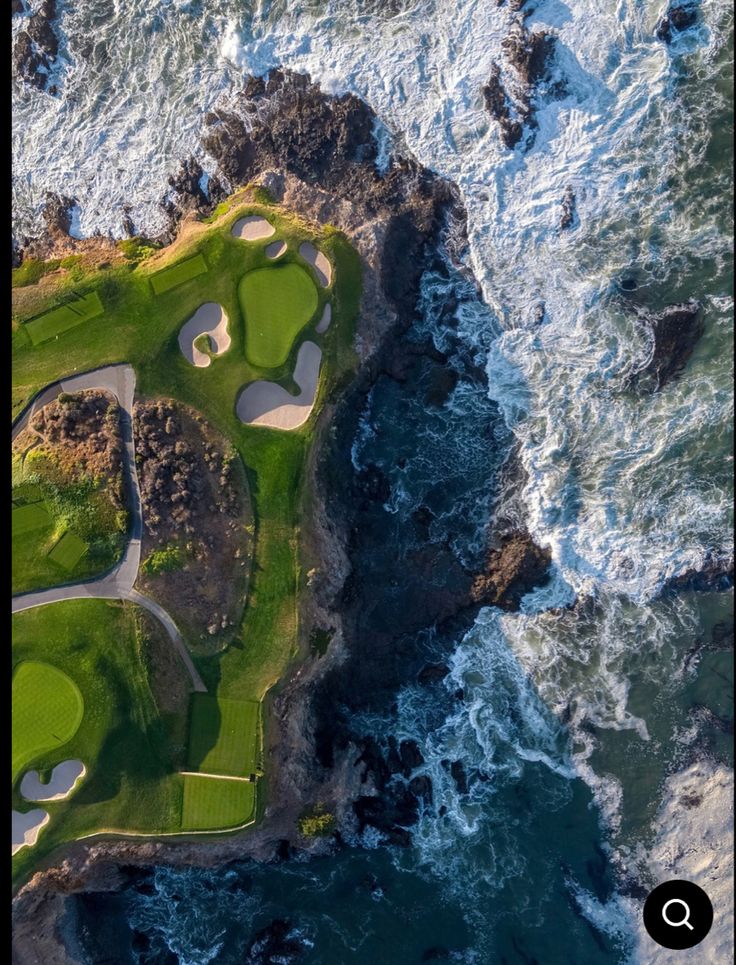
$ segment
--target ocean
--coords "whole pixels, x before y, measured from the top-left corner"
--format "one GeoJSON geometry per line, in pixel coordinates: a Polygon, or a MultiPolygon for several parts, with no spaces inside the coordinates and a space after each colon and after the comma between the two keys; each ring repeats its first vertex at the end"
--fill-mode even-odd
{"type": "MultiPolygon", "coordinates": [[[[670,581],[732,554],[732,130],[733,16],[726,0],[701,0],[696,24],[665,43],[654,35],[663,0],[540,0],[525,24],[555,34],[554,72],[535,97],[536,130],[527,148],[505,149],[479,95],[516,14],[487,0],[419,0],[270,3],[89,0],[60,0],[57,97],[17,83],[13,91],[14,229],[20,235],[38,231],[45,190],[77,198],[73,233],[123,235],[123,204],[140,233],[154,234],[166,225],[159,205],[169,175],[192,153],[212,173],[199,141],[205,111],[227,103],[247,75],[280,66],[307,72],[329,92],[356,92],[376,110],[381,165],[403,150],[458,185],[468,214],[469,264],[482,294],[457,272],[424,275],[419,326],[444,350],[443,305],[457,303],[455,336],[488,374],[488,390],[460,381],[440,412],[406,398],[401,420],[389,384],[372,393],[352,449],[354,466],[379,465],[392,485],[385,509],[398,526],[428,501],[464,561],[478,556],[489,517],[509,499],[535,539],[552,552],[553,580],[524,598],[518,614],[487,607],[453,643],[449,677],[432,691],[407,683],[392,706],[355,726],[418,740],[433,787],[408,850],[390,848],[368,833],[334,856],[262,867],[246,862],[217,871],[159,869],[121,895],[79,898],[75,914],[88,962],[266,962],[258,931],[279,918],[294,961],[330,965],[444,960],[472,963],[651,963],[669,961],[640,925],[641,892],[666,877],[689,877],[707,888],[717,912],[712,934],[681,961],[725,964],[733,935],[728,808],[733,786],[732,589],[669,591],[670,581]],[[635,391],[631,378],[651,358],[652,344],[639,318],[690,298],[701,303],[705,328],[684,371],[656,392],[635,391]],[[500,487],[502,458],[514,447],[526,477],[510,497],[500,487]],[[708,790],[706,802],[683,815],[681,800],[688,781],[708,790]],[[469,780],[461,789],[441,762],[461,758],[469,780]],[[561,200],[572,189],[576,218],[561,230],[561,200]],[[409,438],[416,440],[404,467],[396,466],[409,438]]],[[[431,660],[432,639],[420,643],[431,660]]]]}

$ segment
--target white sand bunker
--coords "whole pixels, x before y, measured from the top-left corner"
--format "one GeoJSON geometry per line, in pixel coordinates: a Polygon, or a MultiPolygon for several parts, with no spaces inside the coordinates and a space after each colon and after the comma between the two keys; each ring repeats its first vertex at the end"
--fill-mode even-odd
{"type": "Polygon", "coordinates": [[[266,219],[259,216],[249,216],[237,220],[233,226],[232,231],[232,235],[246,241],[258,241],[272,236],[276,230],[266,219]]]}
{"type": "Polygon", "coordinates": [[[270,259],[276,259],[282,256],[287,251],[287,244],[282,241],[277,241],[268,245],[265,249],[265,255],[270,259]]]}
{"type": "Polygon", "coordinates": [[[12,855],[16,854],[22,847],[35,845],[40,831],[49,822],[49,813],[42,809],[34,809],[24,814],[13,809],[12,814],[12,855]]]}
{"type": "Polygon", "coordinates": [[[34,770],[27,772],[22,779],[20,786],[20,794],[28,800],[40,802],[60,800],[69,796],[86,773],[86,768],[81,760],[67,760],[54,767],[48,784],[41,783],[38,772],[34,770]]]}
{"type": "Polygon", "coordinates": [[[294,375],[294,380],[300,388],[300,393],[296,396],[291,395],[282,387],[275,383],[261,380],[251,383],[242,391],[237,402],[236,411],[241,421],[247,424],[259,425],[288,430],[298,428],[308,419],[314,404],[322,354],[320,348],[312,342],[306,341],[301,346],[298,352],[294,375]]]}
{"type": "Polygon", "coordinates": [[[331,264],[325,255],[314,247],[311,243],[305,242],[299,247],[299,253],[314,269],[321,287],[326,287],[331,284],[332,274],[332,268],[331,264]]]}
{"type": "Polygon", "coordinates": [[[180,332],[178,338],[180,348],[186,359],[192,364],[198,367],[208,367],[211,362],[210,356],[196,347],[195,342],[202,335],[208,335],[212,350],[215,355],[222,355],[230,346],[231,340],[227,330],[228,319],[222,307],[217,303],[210,303],[201,305],[192,317],[185,323],[180,332]]]}
{"type": "Polygon", "coordinates": [[[327,303],[324,308],[322,316],[315,327],[315,331],[319,334],[326,332],[331,322],[331,304],[327,303]]]}

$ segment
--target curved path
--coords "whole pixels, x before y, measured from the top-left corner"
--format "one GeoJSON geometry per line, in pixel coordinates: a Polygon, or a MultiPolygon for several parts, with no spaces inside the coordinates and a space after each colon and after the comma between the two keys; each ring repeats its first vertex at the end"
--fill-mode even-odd
{"type": "Polygon", "coordinates": [[[35,396],[13,425],[12,432],[13,441],[27,425],[33,414],[57,397],[60,392],[72,393],[87,390],[103,390],[117,397],[121,410],[121,432],[123,440],[123,470],[126,486],[131,495],[131,532],[129,541],[121,560],[108,574],[90,581],[21,594],[12,598],[12,613],[64,600],[86,598],[109,599],[127,599],[145,608],[159,620],[174,644],[187,668],[195,691],[207,691],[194,665],[187,648],[173,620],[160,605],[133,588],[139,569],[143,526],[141,498],[134,449],[132,413],[136,379],[134,369],[128,363],[105,367],[61,380],[48,386],[35,396]]]}

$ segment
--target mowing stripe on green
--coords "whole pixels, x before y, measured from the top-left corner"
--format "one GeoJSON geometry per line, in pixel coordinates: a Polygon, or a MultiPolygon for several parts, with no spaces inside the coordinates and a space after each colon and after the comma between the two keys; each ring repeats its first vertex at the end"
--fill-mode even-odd
{"type": "Polygon", "coordinates": [[[35,345],[50,339],[78,325],[103,313],[104,309],[98,293],[94,291],[73,301],[68,302],[25,323],[25,328],[33,344],[35,345]]]}
{"type": "Polygon", "coordinates": [[[12,534],[13,538],[41,529],[51,524],[51,518],[43,503],[32,503],[14,507],[11,514],[12,523],[12,534]]]}
{"type": "Polygon", "coordinates": [[[40,755],[65,744],[75,735],[81,723],[84,712],[84,700],[75,682],[63,672],[50,664],[34,661],[23,661],[18,666],[12,678],[11,698],[12,712],[12,776],[14,781],[22,769],[40,755]]]}
{"type": "Polygon", "coordinates": [[[67,531],[56,543],[47,555],[49,559],[61,566],[64,570],[71,571],[88,549],[88,544],[83,540],[71,531],[67,531]]]}
{"type": "Polygon", "coordinates": [[[185,774],[181,830],[224,830],[242,825],[253,817],[255,806],[255,794],[256,784],[246,781],[237,781],[185,774]]]}
{"type": "Polygon", "coordinates": [[[255,701],[240,701],[196,693],[191,696],[188,756],[188,768],[209,773],[236,776],[248,776],[256,771],[259,703],[255,701]]]}
{"type": "Polygon", "coordinates": [[[185,260],[171,267],[162,270],[152,275],[150,280],[154,293],[158,295],[181,285],[207,271],[208,267],[203,255],[200,253],[195,256],[185,260]]]}

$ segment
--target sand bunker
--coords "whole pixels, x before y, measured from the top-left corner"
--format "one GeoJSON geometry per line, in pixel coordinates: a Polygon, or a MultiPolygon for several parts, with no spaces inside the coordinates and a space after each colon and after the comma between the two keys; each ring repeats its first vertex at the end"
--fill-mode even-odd
{"type": "Polygon", "coordinates": [[[228,319],[222,307],[216,303],[204,303],[184,325],[180,331],[178,339],[180,348],[186,359],[192,364],[198,367],[208,367],[211,362],[210,356],[199,350],[194,343],[203,334],[208,335],[214,355],[222,355],[230,346],[231,340],[227,330],[228,319]]]}
{"type": "Polygon", "coordinates": [[[326,287],[331,283],[332,275],[332,267],[326,256],[315,248],[312,244],[305,242],[299,247],[299,253],[314,269],[321,287],[326,287]]]}
{"type": "Polygon", "coordinates": [[[274,234],[276,229],[265,219],[259,216],[249,216],[240,219],[233,224],[232,235],[246,241],[257,241],[270,237],[274,234]]]}
{"type": "Polygon", "coordinates": [[[41,809],[34,809],[24,814],[13,809],[12,814],[12,855],[16,854],[22,847],[35,845],[40,831],[49,822],[49,813],[41,809]]]}
{"type": "Polygon", "coordinates": [[[282,256],[287,251],[287,246],[285,242],[281,241],[277,241],[268,245],[265,249],[266,256],[271,259],[276,259],[282,256]]]}
{"type": "Polygon", "coordinates": [[[331,304],[327,303],[324,308],[322,316],[320,320],[315,327],[315,331],[319,334],[326,332],[331,322],[331,304]]]}
{"type": "Polygon", "coordinates": [[[288,430],[298,428],[308,419],[314,404],[322,354],[320,348],[312,342],[306,341],[299,348],[294,374],[294,380],[301,390],[297,396],[290,395],[283,387],[275,383],[261,380],[252,383],[243,390],[237,402],[236,411],[241,421],[247,424],[259,425],[288,430]]]}
{"type": "Polygon", "coordinates": [[[40,802],[60,800],[69,796],[86,773],[86,766],[79,760],[67,760],[54,767],[48,784],[41,783],[37,770],[31,770],[24,775],[20,785],[20,794],[28,800],[40,802]]]}

